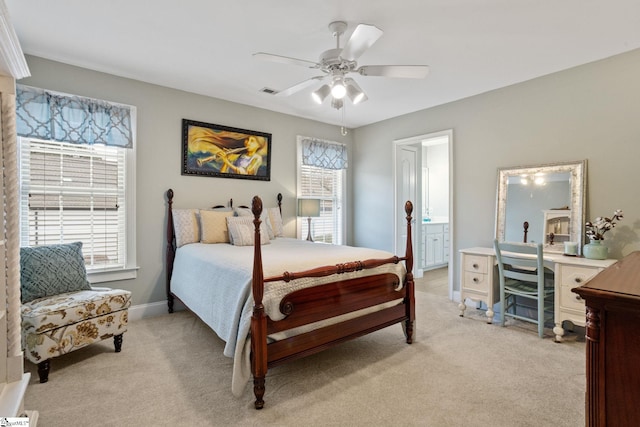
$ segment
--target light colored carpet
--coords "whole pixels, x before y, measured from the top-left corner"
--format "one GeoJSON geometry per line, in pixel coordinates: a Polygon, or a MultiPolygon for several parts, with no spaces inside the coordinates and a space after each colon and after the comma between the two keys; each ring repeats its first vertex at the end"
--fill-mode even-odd
{"type": "Polygon", "coordinates": [[[337,425],[430,426],[584,426],[585,370],[585,347],[578,339],[558,345],[549,338],[539,339],[535,333],[526,329],[485,324],[481,311],[473,310],[464,319],[458,316],[457,304],[447,300],[441,287],[430,287],[428,276],[417,285],[417,341],[411,345],[406,345],[400,325],[396,325],[307,358],[277,367],[269,371],[266,382],[265,408],[257,412],[253,407],[253,395],[249,384],[243,397],[235,399],[230,391],[232,361],[222,355],[223,342],[198,319],[186,311],[132,322],[124,340],[122,353],[114,353],[111,340],[53,359],[49,383],[38,384],[35,365],[25,363],[33,376],[25,397],[25,409],[39,411],[38,427],[78,425],[125,426],[250,426],[337,425]]]}

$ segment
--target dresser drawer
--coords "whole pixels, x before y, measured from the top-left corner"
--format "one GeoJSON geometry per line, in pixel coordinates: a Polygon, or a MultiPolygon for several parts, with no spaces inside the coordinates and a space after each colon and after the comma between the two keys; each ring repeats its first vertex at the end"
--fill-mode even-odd
{"type": "Polygon", "coordinates": [[[570,288],[584,285],[596,275],[597,275],[600,270],[599,268],[576,266],[561,265],[561,284],[562,287],[566,286],[570,288]]]}
{"type": "MultiPolygon", "coordinates": [[[[568,286],[564,285],[560,287],[560,303],[562,308],[574,310],[585,313],[585,303],[583,299],[577,294],[570,291],[576,286],[568,286]]],[[[583,323],[585,319],[581,319],[583,323]]]]}
{"type": "Polygon", "coordinates": [[[470,255],[464,255],[464,263],[463,267],[466,273],[467,272],[485,274],[488,272],[488,259],[486,256],[470,255]]]}
{"type": "Polygon", "coordinates": [[[464,289],[466,290],[477,291],[485,293],[489,291],[488,275],[474,272],[465,271],[464,276],[464,289]]]}

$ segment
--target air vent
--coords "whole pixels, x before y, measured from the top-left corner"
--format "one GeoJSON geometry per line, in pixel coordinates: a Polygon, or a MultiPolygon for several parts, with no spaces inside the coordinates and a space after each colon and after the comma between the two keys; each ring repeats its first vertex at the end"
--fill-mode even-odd
{"type": "Polygon", "coordinates": [[[278,93],[278,91],[277,90],[266,87],[263,88],[259,91],[268,94],[274,95],[278,93]]]}

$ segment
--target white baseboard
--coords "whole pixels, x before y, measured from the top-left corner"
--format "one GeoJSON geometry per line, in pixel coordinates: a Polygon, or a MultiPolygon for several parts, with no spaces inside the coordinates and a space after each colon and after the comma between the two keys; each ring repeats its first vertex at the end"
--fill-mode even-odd
{"type": "MultiPolygon", "coordinates": [[[[129,321],[133,321],[138,320],[145,318],[168,314],[168,307],[166,299],[165,301],[151,303],[145,304],[134,305],[129,308],[129,321]]],[[[179,311],[184,310],[187,308],[179,301],[175,299],[174,306],[174,311],[179,311]]]]}
{"type": "Polygon", "coordinates": [[[19,380],[8,383],[2,384],[2,389],[0,393],[0,416],[17,417],[23,411],[24,397],[25,392],[30,379],[30,373],[23,373],[19,380]]]}

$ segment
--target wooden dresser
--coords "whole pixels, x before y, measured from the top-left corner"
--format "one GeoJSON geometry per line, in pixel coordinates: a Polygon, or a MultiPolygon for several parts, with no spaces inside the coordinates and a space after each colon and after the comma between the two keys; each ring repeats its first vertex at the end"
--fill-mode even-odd
{"type": "Polygon", "coordinates": [[[640,256],[640,252],[634,252],[602,272],[585,285],[571,290],[584,298],[586,305],[586,377],[587,381],[586,402],[586,426],[640,426],[640,256]]]}

